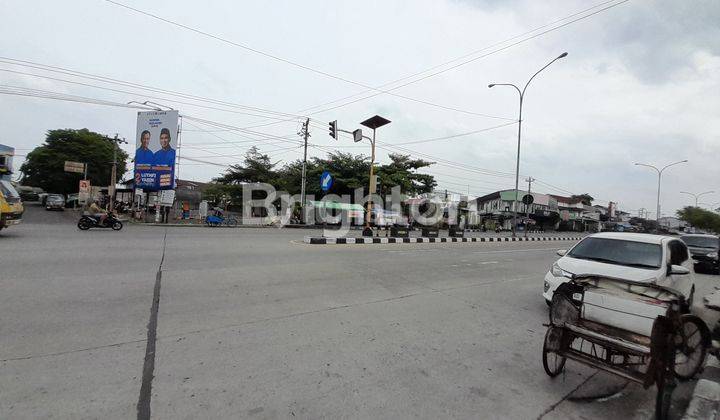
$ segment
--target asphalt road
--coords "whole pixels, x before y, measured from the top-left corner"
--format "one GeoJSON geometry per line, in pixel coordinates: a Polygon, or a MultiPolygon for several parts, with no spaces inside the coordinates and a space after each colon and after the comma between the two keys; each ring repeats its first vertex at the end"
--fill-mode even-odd
{"type": "MultiPolygon", "coordinates": [[[[360,245],[305,245],[301,239],[309,230],[173,228],[129,225],[119,233],[105,230],[78,231],[74,212],[49,213],[30,204],[23,225],[0,232],[0,418],[133,418],[150,411],[153,418],[518,418],[651,418],[655,393],[570,362],[564,375],[550,380],[543,371],[540,358],[548,310],[541,296],[543,275],[555,258],[555,249],[571,247],[572,242],[360,245]]],[[[697,283],[710,290],[717,281],[715,276],[697,275],[697,283]]]]}

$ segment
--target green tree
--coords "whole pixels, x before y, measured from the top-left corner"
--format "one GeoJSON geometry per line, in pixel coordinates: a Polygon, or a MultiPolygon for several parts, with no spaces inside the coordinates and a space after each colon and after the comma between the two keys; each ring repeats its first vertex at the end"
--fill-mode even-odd
{"type": "MultiPolygon", "coordinates": [[[[84,129],[77,130],[71,129],[48,130],[44,144],[36,148],[27,155],[27,159],[20,169],[24,174],[23,184],[42,188],[49,192],[67,194],[78,192],[78,182],[81,178],[82,174],[64,172],[64,161],[84,162],[88,163],[88,177],[93,185],[97,186],[108,185],[110,181],[114,144],[107,136],[84,129]]],[[[119,179],[125,173],[128,156],[124,151],[117,149],[117,156],[118,163],[117,172],[119,179]]]]}
{"type": "Polygon", "coordinates": [[[590,206],[594,200],[594,199],[591,195],[587,193],[582,193],[584,194],[572,195],[571,198],[575,199],[579,199],[581,200],[582,204],[590,206]]]}
{"type": "Polygon", "coordinates": [[[720,232],[720,215],[710,211],[697,207],[689,206],[677,211],[677,214],[680,219],[699,229],[709,230],[715,232],[720,232]]]}
{"type": "Polygon", "coordinates": [[[332,193],[340,195],[347,194],[352,195],[356,188],[368,188],[369,180],[370,161],[368,157],[364,155],[357,155],[336,151],[328,154],[328,158],[313,158],[311,166],[308,171],[308,194],[313,194],[317,197],[322,197],[325,193],[321,190],[320,179],[323,171],[327,171],[331,173],[333,177],[333,184],[328,193],[332,193]]]}
{"type": "MultiPolygon", "coordinates": [[[[336,151],[328,154],[325,158],[315,157],[308,160],[306,166],[306,193],[320,199],[327,193],[342,195],[346,194],[353,195],[356,188],[363,188],[366,193],[369,182],[370,161],[367,156],[336,151]],[[320,177],[325,170],[333,175],[333,184],[329,192],[323,192],[320,185],[320,177]]],[[[276,169],[276,165],[271,162],[269,156],[263,154],[254,146],[247,153],[243,164],[234,165],[223,175],[215,180],[220,186],[209,191],[214,195],[229,195],[240,199],[241,188],[229,188],[247,182],[259,182],[271,184],[278,190],[298,195],[301,191],[302,169],[302,160],[296,160],[276,169]]],[[[409,195],[431,192],[436,183],[432,175],[416,173],[418,169],[429,166],[432,162],[411,159],[408,155],[390,154],[391,163],[376,166],[375,172],[378,176],[381,194],[389,194],[392,187],[398,185],[404,194],[409,195]]]]}
{"type": "Polygon", "coordinates": [[[391,163],[378,167],[377,172],[380,185],[380,191],[384,197],[389,194],[394,186],[400,186],[402,193],[409,196],[413,196],[424,193],[430,193],[437,184],[432,175],[416,173],[417,169],[430,166],[434,163],[420,159],[411,159],[409,155],[394,154],[390,154],[391,163]]]}
{"type": "Polygon", "coordinates": [[[271,163],[269,156],[260,152],[257,147],[253,146],[246,153],[243,164],[232,165],[223,176],[216,179],[217,182],[224,184],[236,184],[254,182],[266,183],[275,185],[277,178],[277,173],[274,169],[276,164],[271,163]]]}

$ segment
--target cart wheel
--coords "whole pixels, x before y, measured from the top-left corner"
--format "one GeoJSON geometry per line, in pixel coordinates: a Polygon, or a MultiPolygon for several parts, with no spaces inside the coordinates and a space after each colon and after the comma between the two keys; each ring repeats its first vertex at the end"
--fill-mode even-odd
{"type": "Polygon", "coordinates": [[[555,377],[561,373],[564,368],[566,358],[558,354],[554,349],[558,349],[561,345],[563,332],[561,328],[549,327],[545,337],[543,348],[543,367],[546,373],[551,377],[555,377]]]}
{"type": "Polygon", "coordinates": [[[698,316],[687,314],[681,315],[681,330],[674,336],[676,351],[675,349],[674,372],[676,377],[681,380],[688,380],[692,378],[702,370],[710,342],[710,333],[705,323],[698,316]]]}

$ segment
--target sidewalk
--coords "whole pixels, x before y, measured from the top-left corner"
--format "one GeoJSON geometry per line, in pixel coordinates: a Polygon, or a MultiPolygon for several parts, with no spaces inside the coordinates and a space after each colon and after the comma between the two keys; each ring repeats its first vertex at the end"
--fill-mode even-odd
{"type": "MultiPolygon", "coordinates": [[[[691,399],[682,419],[687,420],[713,419],[720,420],[720,362],[716,356],[712,355],[708,355],[705,367],[693,389],[691,399]]],[[[698,313],[708,325],[711,330],[718,323],[717,313],[720,309],[720,292],[716,288],[714,291],[704,296],[701,308],[702,312],[698,313]]],[[[718,343],[713,340],[713,347],[717,347],[718,343]]]]}
{"type": "Polygon", "coordinates": [[[685,420],[716,420],[720,419],[720,363],[715,356],[708,356],[708,360],[706,366],[694,388],[692,398],[682,419],[685,420]]]}

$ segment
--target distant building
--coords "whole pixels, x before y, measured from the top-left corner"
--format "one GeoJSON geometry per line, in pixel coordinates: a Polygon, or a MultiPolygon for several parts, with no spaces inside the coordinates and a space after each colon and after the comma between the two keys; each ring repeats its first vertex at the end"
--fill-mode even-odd
{"type": "Polygon", "coordinates": [[[671,230],[683,231],[687,229],[690,225],[686,222],[681,220],[676,217],[669,217],[661,217],[658,221],[659,225],[664,228],[671,230]]]}
{"type": "Polygon", "coordinates": [[[0,144],[0,179],[10,181],[13,170],[13,158],[15,154],[15,149],[11,147],[0,144]]]}
{"type": "MultiPolygon", "coordinates": [[[[531,229],[580,231],[581,232],[598,232],[601,227],[601,219],[607,218],[608,208],[600,206],[589,206],[583,203],[581,199],[551,194],[546,194],[532,191],[533,203],[528,206],[522,203],[522,197],[526,195],[527,191],[518,190],[518,224],[523,224],[528,217],[528,224],[531,229]]],[[[471,206],[475,208],[479,219],[478,224],[484,224],[489,230],[499,225],[503,230],[512,228],[513,210],[515,203],[515,189],[498,191],[477,198],[471,206]]]]}

